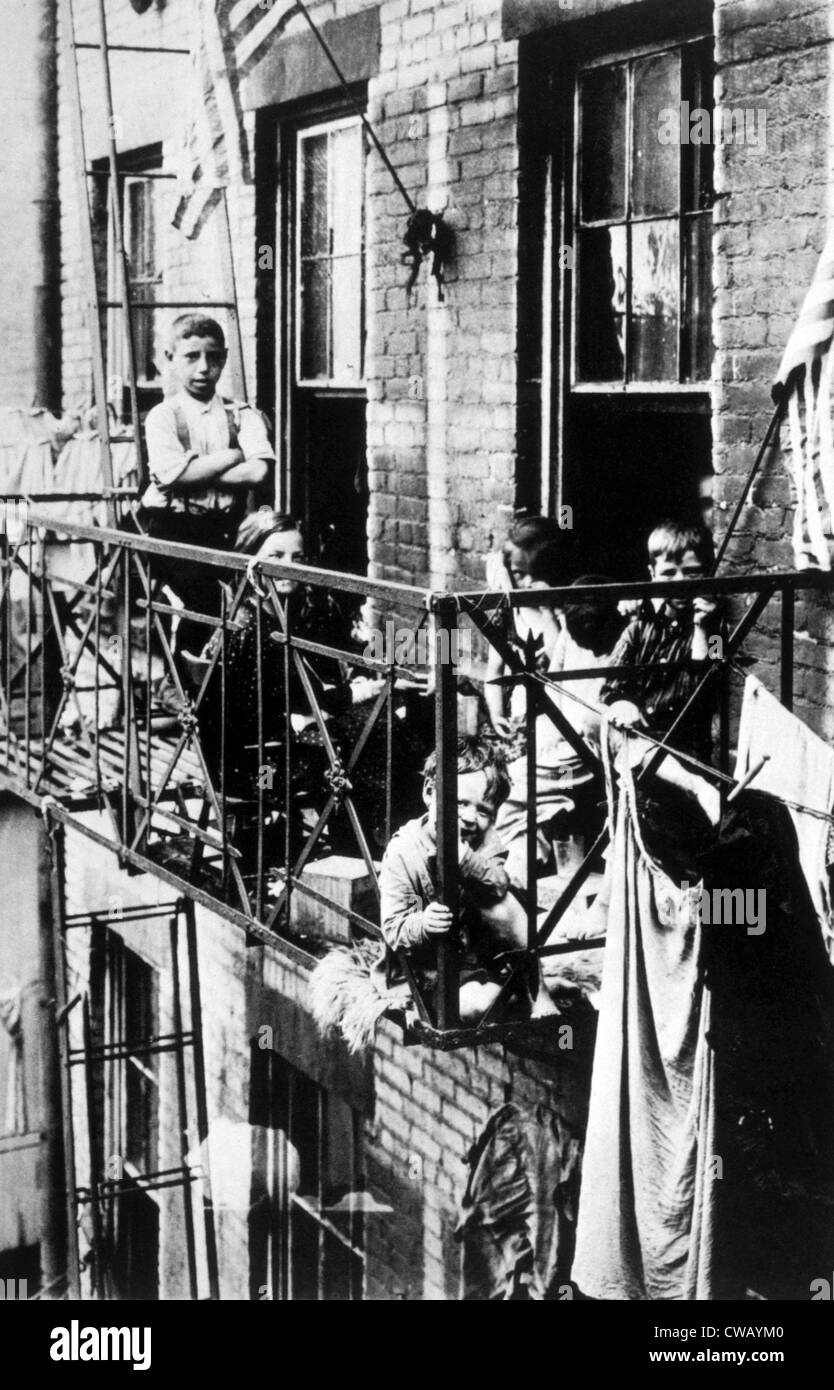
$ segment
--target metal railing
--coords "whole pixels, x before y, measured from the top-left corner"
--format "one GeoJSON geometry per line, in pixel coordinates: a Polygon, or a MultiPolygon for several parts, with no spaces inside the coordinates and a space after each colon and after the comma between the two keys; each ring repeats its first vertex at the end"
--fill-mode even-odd
{"type": "MultiPolygon", "coordinates": [[[[608,831],[603,829],[548,911],[539,912],[536,860],[536,746],[538,717],[547,716],[584,764],[598,772],[598,753],[548,697],[548,685],[567,686],[589,672],[563,671],[541,677],[532,643],[514,643],[500,612],[599,596],[598,587],[448,594],[301,566],[156,541],[136,532],[60,523],[33,505],[18,536],[0,536],[0,783],[63,821],[116,852],[128,870],[151,873],[236,922],[257,940],[283,938],[288,952],[312,948],[294,902],[337,917],[352,938],[379,938],[379,860],[398,823],[420,808],[420,768],[426,751],[437,753],[437,898],[458,913],[457,771],[459,670],[447,659],[433,664],[428,695],[412,688],[415,666],[354,636],[357,608],[369,604],[377,626],[394,614],[400,630],[430,629],[430,651],[456,651],[460,628],[468,626],[499,651],[510,680],[526,689],[527,827],[527,954],[539,958],[578,948],[551,936],[597,863],[608,831]],[[160,583],[159,567],[173,563],[202,567],[218,580],[218,602],[213,612],[185,610],[160,583]],[[367,901],[336,901],[309,872],[324,854],[352,857],[369,889],[367,901]],[[208,640],[200,653],[178,651],[171,624],[200,624],[208,640]],[[82,577],[56,561],[56,541],[73,539],[87,563],[82,577]],[[174,696],[175,714],[153,708],[161,675],[174,696]],[[284,588],[289,579],[301,587],[290,602],[284,588]]],[[[796,594],[833,587],[830,574],[781,573],[604,586],[608,600],[715,595],[736,611],[718,659],[683,662],[696,679],[692,697],[666,736],[672,743],[702,692],[715,683],[719,725],[717,775],[729,773],[731,687],[746,640],[774,602],[780,602],[780,632],[773,642],[783,704],[792,704],[796,594]]],[[[506,1019],[524,959],[508,972],[494,1005],[474,1029],[460,1031],[458,1005],[460,958],[451,936],[437,945],[437,986],[431,997],[405,963],[419,1034],[443,1046],[492,1037],[506,1019]]],[[[593,668],[597,678],[616,668],[593,668]]]]}

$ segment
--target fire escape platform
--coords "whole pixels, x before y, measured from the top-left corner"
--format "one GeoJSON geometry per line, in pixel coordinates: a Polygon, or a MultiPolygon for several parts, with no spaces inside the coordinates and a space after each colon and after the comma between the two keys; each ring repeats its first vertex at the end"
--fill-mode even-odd
{"type": "MultiPolygon", "coordinates": [[[[52,741],[45,759],[43,740],[33,738],[28,741],[19,736],[0,735],[0,785],[37,804],[47,795],[74,810],[98,808],[104,795],[116,793],[122,788],[126,755],[126,735],[123,729],[113,728],[99,733],[95,742],[92,736],[70,731],[60,731],[52,741]]],[[[141,738],[138,749],[138,769],[140,777],[155,787],[161,783],[174,756],[178,741],[175,733],[166,734],[155,729],[148,749],[147,741],[141,738]],[[150,761],[150,776],[148,780],[148,757],[150,761]]],[[[202,795],[205,781],[199,759],[194,751],[186,745],[180,752],[160,801],[178,801],[182,796],[202,795]]]]}

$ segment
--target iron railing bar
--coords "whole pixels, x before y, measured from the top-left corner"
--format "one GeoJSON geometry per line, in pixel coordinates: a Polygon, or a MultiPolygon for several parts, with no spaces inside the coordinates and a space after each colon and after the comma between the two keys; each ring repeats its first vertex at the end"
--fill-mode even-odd
{"type": "MultiPolygon", "coordinates": [[[[175,1060],[181,1173],[184,1180],[191,1176],[188,1165],[189,1139],[185,1063],[183,1046],[179,1046],[176,1051],[175,1060]]],[[[172,978],[172,1013],[175,1032],[184,1038],[181,996],[181,987],[179,957],[179,909],[171,917],[169,926],[172,978]]],[[[183,1186],[184,1209],[183,1213],[186,1229],[186,1244],[189,1285],[192,1299],[196,1299],[198,1294],[194,1215],[189,1185],[184,1181],[183,1186]]],[[[189,1032],[189,1042],[196,1049],[195,1020],[191,1019],[192,1028],[189,1032]]],[[[197,1026],[201,1026],[201,1020],[196,1020],[197,1026]]]]}
{"type": "MultiPolygon", "coordinates": [[[[382,934],[379,926],[354,910],[349,908],[330,899],[326,895],[311,887],[308,882],[293,874],[292,883],[294,890],[301,892],[318,903],[338,912],[351,922],[354,923],[375,940],[382,940],[382,934]]],[[[286,872],[278,868],[279,879],[286,883],[286,872]]]]}
{"type": "MultiPolygon", "coordinates": [[[[293,645],[302,651],[338,660],[386,675],[391,668],[396,675],[412,681],[415,676],[414,669],[381,659],[367,656],[363,653],[334,647],[305,638],[293,637],[293,645]]],[[[285,637],[280,633],[274,633],[269,639],[281,646],[285,645],[285,637]]]]}
{"type": "MultiPolygon", "coordinates": [[[[340,761],[321,710],[302,656],[292,650],[292,657],[305,689],[306,694],[319,729],[332,772],[340,761]]],[[[376,868],[349,792],[344,792],[344,803],[350,822],[376,891],[378,893],[378,880],[376,868]]],[[[374,720],[381,707],[378,701],[378,708],[373,716],[374,720]]]]}
{"type": "MultiPolygon", "coordinates": [[[[200,827],[199,820],[195,822],[189,817],[178,813],[169,808],[156,805],[153,809],[160,818],[169,820],[191,833],[209,847],[223,853],[224,841],[213,836],[211,832],[200,827]]],[[[146,808],[149,804],[149,798],[143,795],[134,797],[138,804],[146,808]]],[[[228,854],[238,859],[242,857],[241,852],[229,845],[228,854]]]]}
{"type": "MultiPolygon", "coordinates": [[[[568,670],[548,670],[545,674],[550,681],[558,682],[615,676],[638,675],[660,671],[671,673],[705,670],[717,661],[712,658],[690,658],[684,660],[665,662],[650,662],[617,666],[604,666],[589,668],[572,668],[568,670]]],[[[492,679],[489,684],[502,685],[515,685],[525,678],[523,673],[492,679]]]]}
{"type": "Polygon", "coordinates": [[[264,759],[263,660],[262,601],[258,595],[255,603],[256,625],[256,680],[258,764],[257,791],[258,820],[257,825],[256,862],[256,916],[261,921],[263,917],[264,831],[264,787],[263,783],[264,759]]]}
{"type": "MultiPolygon", "coordinates": [[[[331,792],[324,807],[320,813],[317,821],[304,845],[297,861],[293,868],[291,878],[301,873],[309,860],[316,845],[336,804],[336,795],[331,792]]],[[[272,909],[266,923],[268,927],[272,926],[283,906],[285,897],[290,897],[286,885],[286,870],[284,870],[285,887],[272,909]]]]}
{"type": "MultiPolygon", "coordinates": [[[[155,539],[143,533],[136,533],[52,519],[32,505],[28,511],[27,525],[43,525],[55,533],[105,546],[110,545],[140,553],[165,557],[245,575],[250,562],[247,556],[233,551],[227,552],[189,544],[155,539]]],[[[366,578],[300,564],[284,565],[273,559],[259,561],[257,572],[266,577],[285,580],[289,579],[318,588],[332,588],[341,592],[389,600],[391,604],[424,611],[432,593],[390,581],[366,578]]]]}
{"type": "MultiPolygon", "coordinates": [[[[143,610],[149,608],[155,613],[163,615],[173,615],[183,619],[191,620],[218,629],[222,626],[221,619],[209,614],[205,614],[185,607],[180,607],[157,600],[148,601],[140,598],[136,602],[136,608],[143,610]]],[[[227,625],[233,630],[244,631],[243,624],[231,622],[227,625]]]]}
{"type": "MultiPolygon", "coordinates": [[[[31,661],[26,660],[24,674],[24,736],[27,786],[29,782],[29,777],[31,742],[31,712],[30,708],[31,688],[31,661]]],[[[30,580],[27,589],[26,618],[26,648],[28,654],[32,649],[32,532],[31,527],[28,531],[28,559],[27,570],[30,580]]],[[[42,671],[42,679],[45,679],[46,651],[45,634],[41,634],[40,642],[42,671]]]]}
{"type": "MultiPolygon", "coordinates": [[[[538,685],[534,699],[534,713],[546,715],[586,768],[596,773],[600,766],[600,760],[597,753],[574,727],[552,699],[548,698],[543,687],[538,685]]],[[[485,613],[471,613],[472,621],[486,639],[498,652],[516,676],[525,676],[529,681],[529,674],[525,674],[525,668],[513,646],[494,622],[485,613]]]]}
{"type": "MultiPolygon", "coordinates": [[[[184,707],[191,703],[187,698],[180,679],[168,639],[158,614],[154,614],[154,623],[166,663],[184,707]]],[[[153,798],[154,806],[158,803],[186,746],[190,745],[192,736],[186,727],[178,739],[173,756],[169,762],[153,798]]],[[[192,751],[196,752],[205,784],[215,815],[220,816],[220,809],[217,803],[211,778],[202,750],[200,739],[194,738],[192,751]]],[[[192,707],[195,711],[204,693],[219,658],[219,652],[215,652],[210,660],[197,697],[192,707]]],[[[134,556],[134,562],[148,599],[150,598],[150,584],[140,556],[134,556]]],[[[152,806],[144,821],[140,822],[131,848],[139,844],[145,827],[151,820],[152,806]]],[[[244,895],[246,900],[245,890],[241,882],[244,895]]]]}
{"type": "MultiPolygon", "coordinates": [[[[437,871],[438,901],[450,909],[454,929],[457,925],[459,904],[457,782],[457,697],[455,672],[447,663],[436,667],[435,714],[436,777],[435,784],[437,871]]],[[[436,954],[438,973],[436,1008],[438,1026],[443,1030],[459,1025],[459,958],[450,933],[437,940],[436,954]]],[[[458,607],[455,598],[440,598],[434,608],[434,634],[450,631],[457,620],[458,607]]]]}
{"type": "Polygon", "coordinates": [[[464,611],[473,618],[476,611],[532,607],[559,607],[562,601],[580,601],[604,597],[615,603],[627,599],[648,599],[658,597],[688,599],[701,595],[732,595],[757,593],[770,586],[778,588],[786,586],[795,592],[803,590],[826,590],[834,588],[834,571],[808,570],[774,570],[763,573],[742,575],[728,575],[669,580],[623,581],[607,584],[589,584],[530,589],[455,592],[454,598],[464,611]]]}

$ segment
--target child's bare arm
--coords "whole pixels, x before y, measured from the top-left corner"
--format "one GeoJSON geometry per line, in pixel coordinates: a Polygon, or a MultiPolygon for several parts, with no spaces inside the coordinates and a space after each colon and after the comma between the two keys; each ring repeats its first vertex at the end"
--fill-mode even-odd
{"type": "Polygon", "coordinates": [[[222,481],[223,487],[236,486],[243,486],[248,487],[255,486],[263,481],[267,474],[268,468],[267,462],[261,458],[242,459],[230,467],[222,475],[222,481]]]}
{"type": "Polygon", "coordinates": [[[505,897],[511,885],[505,866],[506,850],[496,845],[488,849],[477,851],[465,846],[459,851],[459,874],[461,882],[471,894],[474,900],[480,903],[497,902],[505,897]]]}
{"type": "MultiPolygon", "coordinates": [[[[225,483],[228,472],[243,464],[243,456],[240,449],[227,449],[201,456],[195,455],[187,456],[186,465],[176,479],[177,488],[202,487],[205,483],[222,477],[225,483]]],[[[153,468],[153,456],[148,460],[153,468]]]]}
{"type": "Polygon", "coordinates": [[[150,475],[162,490],[198,488],[220,477],[229,469],[243,461],[243,454],[239,448],[219,450],[203,456],[187,449],[179,438],[175,419],[166,403],[149,412],[146,424],[146,438],[150,475]]]}

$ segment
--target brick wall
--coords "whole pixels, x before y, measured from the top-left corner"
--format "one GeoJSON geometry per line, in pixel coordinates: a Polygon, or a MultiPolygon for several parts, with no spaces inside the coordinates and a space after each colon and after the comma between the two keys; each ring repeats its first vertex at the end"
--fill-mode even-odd
{"type": "Polygon", "coordinates": [[[423,0],[391,0],[381,6],[381,72],[369,87],[369,112],[415,204],[443,214],[454,234],[454,257],[443,305],[424,267],[409,305],[404,289],[406,273],[399,263],[407,211],[380,160],[372,158],[369,169],[368,226],[368,454],[371,496],[369,528],[372,575],[445,587],[461,575],[478,582],[483,576],[481,556],[495,527],[497,504],[512,501],[515,469],[517,142],[517,45],[500,39],[500,6],[488,0],[432,5],[423,0]]]}
{"type": "MultiPolygon", "coordinates": [[[[735,143],[725,146],[717,159],[716,188],[723,195],[716,206],[715,275],[714,462],[718,503],[729,514],[762,440],[771,413],[770,386],[826,237],[831,210],[834,142],[830,116],[832,69],[832,12],[825,0],[806,0],[787,8],[777,0],[721,0],[716,7],[717,101],[726,106],[763,107],[767,115],[766,147],[735,143]]],[[[792,568],[792,499],[784,455],[766,461],[729,552],[733,567],[747,571],[767,567],[792,568]]],[[[796,711],[826,737],[834,731],[834,721],[827,696],[832,665],[830,646],[830,602],[824,598],[807,600],[797,606],[796,711]]],[[[775,685],[775,627],[766,623],[750,647],[762,658],[759,673],[775,685]]]]}
{"type": "MultiPolygon", "coordinates": [[[[52,330],[41,293],[53,278],[48,249],[41,239],[41,213],[50,214],[45,200],[54,170],[54,148],[51,142],[46,106],[51,75],[47,57],[48,29],[39,0],[25,0],[6,16],[3,51],[4,69],[0,93],[0,121],[6,135],[0,153],[0,197],[4,213],[0,225],[0,335],[4,347],[0,360],[0,406],[58,405],[57,396],[50,399],[46,383],[39,379],[39,364],[44,358],[44,342],[52,330]]],[[[58,257],[57,226],[53,248],[58,257]]]]}
{"type": "MultiPolygon", "coordinates": [[[[371,1078],[364,1107],[364,1166],[370,1188],[391,1213],[367,1218],[365,1296],[371,1300],[454,1300],[460,1297],[461,1245],[453,1238],[467,1177],[466,1154],[492,1112],[510,1099],[530,1110],[541,1102],[557,1112],[569,1132],[580,1138],[584,1130],[593,1034],[575,1020],[572,1035],[546,1057],[519,1058],[495,1046],[446,1054],[404,1045],[400,1030],[383,1020],[370,1061],[371,1078]]],[[[265,1024],[274,1030],[277,1050],[303,1070],[310,1062],[292,1050],[290,1016],[306,1015],[307,968],[279,945],[247,947],[240,929],[198,906],[197,929],[209,1137],[230,1134],[229,1125],[246,1126],[250,1121],[251,1050],[265,1024]]],[[[171,902],[174,892],[148,876],[126,877],[112,855],[70,829],[67,835],[67,912],[109,911],[108,927],[158,972],[160,1032],[173,1031],[173,985],[167,920],[120,922],[118,909],[171,902]]],[[[250,1296],[250,1253],[246,1203],[255,1149],[245,1143],[213,1148],[212,1177],[218,1200],[217,1235],[221,1298],[243,1300],[250,1296]],[[223,1197],[232,1187],[242,1196],[238,1205],[223,1197]]],[[[179,1188],[160,1192],[160,1294],[163,1299],[188,1297],[183,1201],[179,1188]]],[[[180,1162],[175,1055],[159,1057],[159,1168],[174,1167],[180,1162]]],[[[70,997],[89,983],[89,928],[77,927],[70,932],[70,997]]],[[[82,1075],[74,1068],[74,1123],[79,1184],[87,1181],[88,1148],[82,1075]]],[[[189,1051],[185,1051],[190,1121],[194,1121],[193,1072],[189,1051]]],[[[82,1045],[80,1009],[70,1014],[73,1046],[82,1045]]],[[[200,1293],[207,1294],[204,1259],[199,1258],[200,1293]]],[[[183,981],[187,980],[185,952],[181,943],[180,961],[183,981]]]]}

